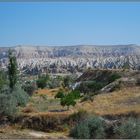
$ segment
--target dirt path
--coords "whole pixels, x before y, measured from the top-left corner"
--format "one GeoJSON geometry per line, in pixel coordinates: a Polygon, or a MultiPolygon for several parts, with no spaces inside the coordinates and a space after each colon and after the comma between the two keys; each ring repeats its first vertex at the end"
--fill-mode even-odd
{"type": "Polygon", "coordinates": [[[39,138],[46,139],[68,139],[68,133],[64,132],[55,132],[47,133],[49,132],[36,131],[29,129],[21,129],[15,128],[12,126],[3,126],[5,127],[0,127],[0,139],[31,139],[35,138],[38,139],[36,138],[41,139],[39,138]]]}

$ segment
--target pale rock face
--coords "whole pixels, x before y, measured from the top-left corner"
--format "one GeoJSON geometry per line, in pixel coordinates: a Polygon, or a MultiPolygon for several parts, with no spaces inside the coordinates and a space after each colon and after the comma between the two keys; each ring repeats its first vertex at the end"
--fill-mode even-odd
{"type": "MultiPolygon", "coordinates": [[[[18,64],[21,71],[32,72],[32,70],[39,71],[47,71],[56,73],[59,72],[61,73],[66,72],[74,72],[79,71],[86,68],[110,68],[117,69],[121,68],[128,67],[132,69],[140,69],[140,46],[134,45],[122,45],[98,46],[86,45],[82,46],[83,45],[79,46],[60,46],[54,47],[42,46],[20,46],[10,47],[14,50],[15,56],[16,54],[18,64]]],[[[0,67],[5,68],[7,65],[7,59],[8,49],[10,48],[3,48],[5,47],[1,48],[0,49],[0,67]]]]}

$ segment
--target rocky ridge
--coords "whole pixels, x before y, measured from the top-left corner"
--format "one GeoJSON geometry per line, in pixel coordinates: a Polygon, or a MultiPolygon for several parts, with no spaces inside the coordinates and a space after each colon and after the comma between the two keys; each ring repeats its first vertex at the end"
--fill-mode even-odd
{"type": "Polygon", "coordinates": [[[47,71],[53,73],[65,73],[69,72],[71,73],[80,72],[88,68],[97,68],[118,69],[125,68],[136,69],[140,69],[140,46],[131,44],[129,45],[88,45],[66,46],[22,46],[22,45],[11,47],[1,47],[0,50],[0,67],[2,68],[6,68],[8,63],[7,60],[8,52],[9,48],[13,50],[17,58],[17,60],[20,70],[25,73],[32,74],[36,74],[40,72],[45,72],[47,71]]]}

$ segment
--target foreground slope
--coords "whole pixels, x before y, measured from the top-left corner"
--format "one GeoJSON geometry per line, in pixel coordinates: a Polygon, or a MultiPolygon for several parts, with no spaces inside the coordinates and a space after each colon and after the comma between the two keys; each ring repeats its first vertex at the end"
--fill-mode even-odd
{"type": "Polygon", "coordinates": [[[103,88],[96,92],[96,94],[89,93],[90,100],[85,101],[81,103],[77,104],[77,108],[86,110],[94,114],[96,114],[100,116],[109,115],[113,116],[118,115],[125,115],[133,113],[136,114],[140,115],[140,73],[139,71],[121,70],[89,70],[91,71],[87,71],[81,76],[77,79],[78,82],[97,81],[101,82],[102,83],[106,83],[106,84],[103,88]],[[119,74],[120,76],[119,78],[115,79],[112,80],[114,81],[109,82],[112,75],[114,75],[115,74],[119,74]]]}

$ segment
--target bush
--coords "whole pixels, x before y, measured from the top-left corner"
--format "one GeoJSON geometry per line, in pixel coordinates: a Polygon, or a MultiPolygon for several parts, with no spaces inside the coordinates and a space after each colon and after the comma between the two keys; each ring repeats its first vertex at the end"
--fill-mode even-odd
{"type": "Polygon", "coordinates": [[[65,87],[69,87],[71,79],[70,76],[66,76],[65,78],[64,76],[63,83],[64,88],[65,87]]]}
{"type": "Polygon", "coordinates": [[[0,115],[2,115],[11,116],[15,114],[16,110],[17,102],[15,98],[11,95],[9,87],[6,86],[2,88],[0,92],[0,115]]]}
{"type": "Polygon", "coordinates": [[[87,82],[82,82],[76,89],[83,93],[87,93],[94,92],[98,91],[106,85],[100,82],[93,81],[89,81],[87,82]]]}
{"type": "Polygon", "coordinates": [[[16,110],[16,106],[17,104],[15,98],[10,95],[2,94],[0,94],[0,115],[13,116],[15,114],[16,110]]]}
{"type": "Polygon", "coordinates": [[[74,90],[68,94],[72,95],[70,96],[73,96],[74,99],[78,99],[82,96],[80,96],[80,91],[76,90],[74,90]]]}
{"type": "Polygon", "coordinates": [[[70,135],[74,138],[81,139],[79,138],[84,139],[92,139],[97,138],[97,139],[101,138],[105,138],[105,131],[103,121],[97,117],[93,116],[95,117],[90,117],[83,121],[78,124],[71,130],[70,135]]]}
{"type": "Polygon", "coordinates": [[[47,75],[44,76],[43,74],[42,76],[40,76],[36,82],[38,87],[38,88],[42,88],[42,89],[46,87],[47,81],[49,80],[49,76],[47,75]]]}
{"type": "Polygon", "coordinates": [[[48,81],[47,86],[47,87],[52,89],[55,88],[60,87],[62,83],[61,79],[57,78],[52,78],[48,81]]]}
{"type": "Polygon", "coordinates": [[[61,91],[59,91],[55,96],[55,98],[63,98],[65,96],[63,92],[61,91]]]}
{"type": "Polygon", "coordinates": [[[10,88],[5,86],[0,92],[0,114],[2,115],[13,116],[16,112],[18,106],[25,106],[28,101],[28,96],[24,90],[18,85],[19,86],[15,86],[13,90],[12,89],[12,93],[10,88]]]}
{"type": "Polygon", "coordinates": [[[75,128],[71,130],[70,134],[73,138],[80,139],[90,139],[90,134],[88,126],[88,122],[86,121],[84,121],[84,122],[77,125],[76,126],[75,128]]]}
{"type": "Polygon", "coordinates": [[[25,106],[27,103],[29,99],[29,97],[27,93],[22,89],[20,85],[19,85],[15,86],[15,87],[12,92],[11,95],[12,93],[12,97],[13,95],[15,99],[16,99],[18,107],[19,106],[25,106]]]}
{"type": "Polygon", "coordinates": [[[79,111],[74,113],[69,116],[68,121],[70,126],[74,126],[83,121],[87,118],[88,114],[87,111],[83,110],[79,110],[79,111]]]}
{"type": "Polygon", "coordinates": [[[109,80],[109,84],[110,83],[116,80],[117,79],[121,78],[121,76],[119,74],[115,73],[110,76],[108,82],[109,80]]]}
{"type": "Polygon", "coordinates": [[[32,95],[36,89],[36,88],[35,84],[30,82],[26,82],[22,87],[23,88],[25,92],[28,92],[26,93],[30,96],[32,96],[32,95]]]}
{"type": "Polygon", "coordinates": [[[103,121],[100,119],[96,117],[92,117],[92,118],[88,120],[88,125],[90,133],[90,138],[94,139],[92,138],[94,138],[98,139],[103,138],[105,137],[104,126],[103,121]]]}
{"type": "Polygon", "coordinates": [[[114,128],[116,134],[118,138],[127,139],[140,139],[140,119],[129,118],[127,121],[128,122],[122,122],[124,123],[119,126],[116,126],[115,129],[114,128]]]}

